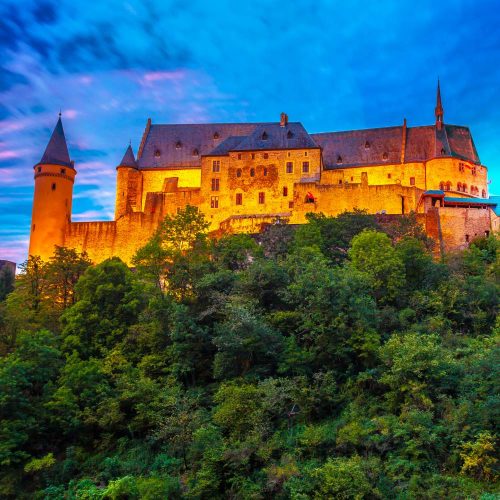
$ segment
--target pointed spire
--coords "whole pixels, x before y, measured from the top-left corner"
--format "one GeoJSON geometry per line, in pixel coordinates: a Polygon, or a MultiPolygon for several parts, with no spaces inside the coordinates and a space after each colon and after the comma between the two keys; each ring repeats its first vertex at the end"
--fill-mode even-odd
{"type": "Polygon", "coordinates": [[[60,114],[55,128],[43,155],[39,163],[44,164],[52,164],[61,165],[73,168],[69,155],[61,118],[60,114]]]}
{"type": "Polygon", "coordinates": [[[118,166],[121,167],[128,167],[137,168],[137,164],[134,155],[131,145],[132,144],[129,144],[122,160],[118,166]]]}
{"type": "Polygon", "coordinates": [[[438,129],[441,129],[442,123],[443,125],[444,110],[442,105],[440,89],[440,82],[438,77],[437,92],[436,105],[435,109],[436,125],[438,129]]]}

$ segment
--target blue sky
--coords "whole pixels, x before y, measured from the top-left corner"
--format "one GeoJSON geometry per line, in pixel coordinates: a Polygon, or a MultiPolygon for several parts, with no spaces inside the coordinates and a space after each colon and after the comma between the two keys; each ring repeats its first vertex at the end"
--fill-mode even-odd
{"type": "Polygon", "coordinates": [[[492,193],[500,193],[500,29],[500,1],[468,1],[290,1],[144,0],[90,2],[73,0],[1,0],[0,15],[0,258],[22,262],[27,255],[33,186],[32,166],[40,159],[61,109],[71,156],[78,172],[74,193],[73,220],[111,220],[114,208],[115,169],[130,139],[136,152],[148,116],[156,123],[224,121],[275,121],[284,110],[293,121],[301,121],[310,132],[315,132],[398,125],[406,116],[409,126],[433,123],[436,81],[440,76],[446,123],[470,126],[482,163],[489,167],[492,193]]]}

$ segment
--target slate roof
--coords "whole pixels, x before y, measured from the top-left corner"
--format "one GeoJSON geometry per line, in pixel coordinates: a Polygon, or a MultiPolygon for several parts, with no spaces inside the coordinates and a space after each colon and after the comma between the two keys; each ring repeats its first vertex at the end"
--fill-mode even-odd
{"type": "Polygon", "coordinates": [[[448,197],[444,196],[444,202],[447,203],[459,203],[468,204],[491,205],[497,205],[497,201],[494,200],[490,198],[489,199],[475,198],[448,197]]]}
{"type": "Polygon", "coordinates": [[[39,164],[55,164],[73,168],[73,165],[70,159],[66,141],[61,119],[60,115],[51,137],[39,164]]]}
{"type": "MultiPolygon", "coordinates": [[[[403,141],[404,126],[314,134],[310,135],[323,150],[323,160],[325,169],[336,169],[348,166],[360,166],[372,164],[395,163],[400,163],[402,157],[401,152],[403,141]]],[[[418,127],[406,127],[405,162],[419,162],[442,156],[451,156],[480,164],[480,160],[468,128],[454,125],[445,125],[439,130],[435,125],[418,127]]]]}
{"type": "Polygon", "coordinates": [[[141,156],[137,160],[139,168],[156,167],[169,167],[184,166],[199,167],[201,163],[201,156],[208,154],[224,142],[230,136],[247,136],[260,124],[256,123],[213,123],[211,124],[197,124],[151,125],[145,141],[141,156]],[[156,155],[157,150],[160,156],[156,155]]]}
{"type": "Polygon", "coordinates": [[[134,155],[131,145],[130,144],[127,148],[123,158],[118,166],[121,167],[130,167],[137,168],[137,164],[134,155]]]}
{"type": "Polygon", "coordinates": [[[139,168],[197,167],[201,166],[201,157],[209,155],[219,156],[226,155],[231,151],[249,151],[260,150],[322,148],[324,169],[334,169],[357,166],[400,163],[402,158],[403,133],[406,129],[405,162],[419,162],[442,156],[450,156],[481,164],[468,127],[444,125],[439,129],[434,125],[418,127],[406,127],[400,126],[348,131],[309,134],[300,122],[289,122],[283,128],[277,121],[266,123],[231,123],[160,125],[151,125],[146,131],[142,152],[136,163],[139,168]]]}
{"type": "Polygon", "coordinates": [[[492,208],[494,212],[497,216],[500,216],[500,196],[490,196],[489,200],[494,203],[495,203],[494,208],[492,208]]]}

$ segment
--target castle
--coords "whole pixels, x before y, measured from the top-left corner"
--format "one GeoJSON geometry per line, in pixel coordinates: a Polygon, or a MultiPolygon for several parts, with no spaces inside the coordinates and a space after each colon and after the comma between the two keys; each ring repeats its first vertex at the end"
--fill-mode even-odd
{"type": "Polygon", "coordinates": [[[289,122],[286,114],[282,113],[279,121],[266,123],[231,123],[156,125],[149,118],[136,157],[130,145],[117,169],[115,217],[113,221],[71,222],[72,194],[77,169],[70,159],[60,116],[41,161],[34,166],[35,185],[29,253],[47,259],[53,254],[55,244],[86,252],[95,263],[115,255],[130,263],[135,251],[147,241],[164,217],[187,205],[197,206],[204,213],[212,231],[257,233],[264,225],[280,219],[295,224],[306,223],[306,214],[312,212],[335,215],[347,210],[364,209],[373,214],[405,214],[413,210],[443,252],[464,247],[475,237],[484,235],[498,228],[500,200],[488,197],[487,168],[481,163],[468,127],[445,124],[443,107],[438,83],[434,125],[408,128],[406,120],[399,126],[352,131],[309,134],[300,122],[289,122]]]}

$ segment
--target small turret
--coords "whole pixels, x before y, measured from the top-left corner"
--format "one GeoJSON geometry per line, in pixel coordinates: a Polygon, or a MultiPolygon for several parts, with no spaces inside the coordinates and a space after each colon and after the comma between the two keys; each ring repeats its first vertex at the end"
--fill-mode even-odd
{"type": "Polygon", "coordinates": [[[142,183],[141,185],[142,176],[137,164],[132,147],[130,143],[120,163],[116,168],[117,172],[115,211],[115,220],[117,220],[122,216],[129,212],[134,210],[140,202],[142,183]]]}
{"type": "Polygon", "coordinates": [[[53,254],[55,245],[63,246],[66,227],[71,219],[72,198],[74,181],[76,174],[73,163],[70,159],[60,113],[59,118],[41,160],[34,167],[34,174],[35,183],[29,251],[29,255],[38,255],[44,260],[48,260],[53,254]]]}
{"type": "Polygon", "coordinates": [[[444,110],[442,105],[440,89],[440,83],[438,78],[437,91],[437,95],[435,111],[436,125],[439,131],[442,128],[444,115],[444,110]]]}

